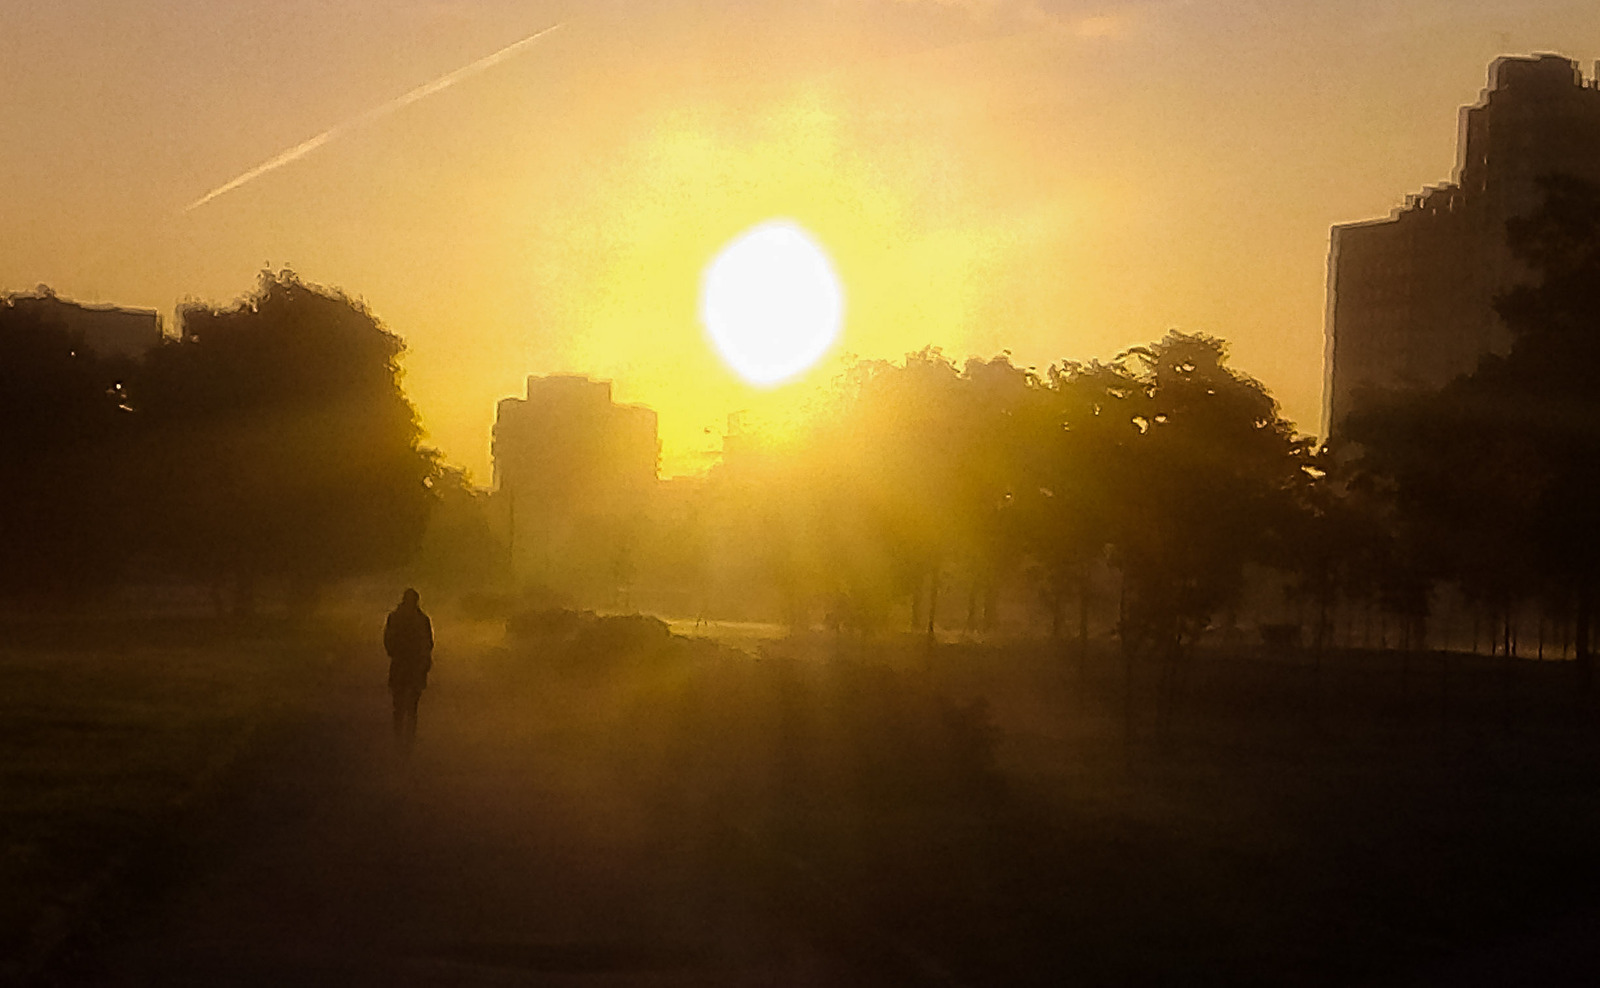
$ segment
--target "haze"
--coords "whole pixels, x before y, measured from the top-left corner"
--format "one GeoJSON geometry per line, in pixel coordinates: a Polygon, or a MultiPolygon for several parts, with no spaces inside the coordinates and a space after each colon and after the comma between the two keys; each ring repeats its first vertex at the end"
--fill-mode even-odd
{"type": "Polygon", "coordinates": [[[659,410],[667,475],[704,469],[729,411],[784,403],[838,371],[836,360],[768,397],[740,381],[708,348],[695,314],[700,270],[721,243],[770,216],[792,217],[816,234],[836,261],[851,304],[838,353],[891,358],[933,342],[958,357],[1009,348],[1020,365],[1113,352],[1175,328],[1227,337],[1237,362],[1268,384],[1303,431],[1318,426],[1328,230],[1332,223],[1383,215],[1406,193],[1449,177],[1459,107],[1477,99],[1489,60],[1507,52],[1554,49],[1588,64],[1600,9],[1580,3],[1352,2],[1325,5],[1231,2],[1061,3],[1000,0],[554,3],[168,1],[6,5],[0,47],[0,292],[46,284],[70,298],[171,310],[185,296],[221,303],[247,292],[265,263],[359,294],[409,344],[405,383],[433,443],[485,483],[494,401],[519,392],[527,374],[573,371],[615,379],[617,397],[659,410]],[[565,20],[567,28],[523,53],[184,215],[183,206],[273,155],[540,29],[565,20]]]}

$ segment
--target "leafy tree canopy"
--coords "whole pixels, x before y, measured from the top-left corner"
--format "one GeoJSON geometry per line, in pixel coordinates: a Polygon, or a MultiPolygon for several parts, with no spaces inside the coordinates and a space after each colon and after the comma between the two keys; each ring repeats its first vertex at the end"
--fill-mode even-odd
{"type": "Polygon", "coordinates": [[[290,272],[264,272],[256,292],[225,309],[191,305],[182,311],[182,337],[152,355],[141,390],[151,458],[163,465],[153,497],[169,506],[157,528],[174,562],[193,573],[236,578],[246,590],[261,577],[282,577],[303,586],[398,563],[413,553],[426,521],[437,464],[435,454],[421,447],[417,414],[401,389],[398,361],[404,345],[359,302],[333,291],[305,284],[290,272]]]}

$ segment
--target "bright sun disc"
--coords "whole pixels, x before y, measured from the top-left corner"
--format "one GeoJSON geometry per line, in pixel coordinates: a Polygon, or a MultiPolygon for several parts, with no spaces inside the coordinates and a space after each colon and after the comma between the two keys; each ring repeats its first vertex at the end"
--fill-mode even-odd
{"type": "Polygon", "coordinates": [[[724,361],[747,382],[769,388],[803,372],[824,355],[840,334],[843,312],[842,287],[827,254],[809,233],[792,220],[771,220],[751,228],[728,243],[706,268],[702,281],[701,319],[712,342],[724,361]]]}

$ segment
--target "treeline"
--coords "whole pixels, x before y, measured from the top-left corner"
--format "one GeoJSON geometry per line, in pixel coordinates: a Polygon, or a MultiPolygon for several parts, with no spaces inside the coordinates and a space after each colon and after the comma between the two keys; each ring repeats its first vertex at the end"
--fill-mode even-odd
{"type": "Polygon", "coordinates": [[[1499,298],[1496,308],[1515,339],[1509,355],[1486,357],[1474,373],[1456,379],[1436,394],[1373,395],[1351,418],[1344,433],[1351,444],[1347,501],[1361,507],[1381,533],[1381,578],[1391,608],[1417,623],[1428,618],[1429,587],[1452,580],[1475,610],[1486,617],[1501,652],[1516,649],[1517,615],[1533,611],[1541,628],[1548,622],[1569,635],[1586,685],[1592,681],[1591,635],[1600,547],[1600,389],[1594,370],[1600,366],[1600,187],[1573,179],[1554,177],[1544,180],[1544,207],[1508,225],[1510,251],[1529,273],[1528,282],[1499,298]]]}
{"type": "Polygon", "coordinates": [[[818,622],[868,632],[892,629],[910,601],[912,624],[931,633],[941,624],[990,624],[1001,593],[1029,585],[1058,620],[1070,605],[1083,613],[1096,576],[1108,566],[1118,574],[1121,624],[1141,646],[1171,656],[1195,641],[1219,609],[1238,601],[1247,563],[1293,563],[1298,507],[1316,484],[1310,442],[1296,436],[1260,383],[1229,368],[1219,340],[1176,333],[1109,363],[1066,364],[1040,375],[1001,358],[956,364],[932,349],[899,363],[862,363],[845,379],[833,409],[793,442],[741,452],[715,471],[698,494],[697,527],[672,526],[692,557],[698,550],[703,586],[769,587],[784,618],[800,626],[818,622]]]}
{"type": "Polygon", "coordinates": [[[421,444],[417,415],[400,386],[396,361],[404,347],[358,300],[305,284],[288,271],[263,274],[256,292],[224,309],[192,304],[180,310],[180,332],[136,360],[98,355],[41,307],[0,300],[0,444],[9,463],[0,492],[0,596],[37,605],[92,602],[122,583],[174,580],[211,588],[224,605],[248,610],[263,586],[290,598],[309,599],[332,580],[401,563],[413,556],[440,486],[452,479],[421,444]]]}
{"type": "Polygon", "coordinates": [[[957,364],[931,348],[897,363],[861,362],[841,381],[831,409],[798,437],[761,446],[745,437],[677,511],[657,519],[640,553],[642,582],[694,587],[688,609],[712,616],[760,616],[755,600],[796,626],[880,630],[992,627],[997,610],[1027,602],[1054,635],[1087,640],[1092,614],[1131,651],[1175,660],[1205,636],[1241,626],[1320,651],[1336,641],[1336,615],[1357,615],[1383,629],[1361,640],[1412,649],[1462,646],[1461,623],[1480,629],[1491,650],[1543,654],[1527,626],[1550,627],[1552,656],[1571,646],[1587,676],[1600,521],[1594,498],[1600,471],[1600,391],[1591,381],[1600,360],[1600,194],[1579,182],[1552,180],[1544,209],[1513,224],[1508,236],[1528,282],[1497,303],[1515,338],[1514,348],[1436,394],[1371,394],[1328,444],[1298,436],[1262,383],[1229,366],[1223,341],[1175,332],[1108,362],[1062,363],[1043,371],[1016,367],[1004,356],[957,364]]]}
{"type": "Polygon", "coordinates": [[[1001,611],[1026,603],[1034,630],[1088,644],[1091,624],[1117,635],[1126,651],[1175,661],[1209,633],[1256,624],[1320,650],[1334,641],[1335,615],[1373,611],[1407,649],[1439,644],[1439,601],[1457,601],[1504,653],[1518,649],[1519,616],[1562,630],[1587,677],[1600,536],[1600,394],[1590,380],[1600,361],[1600,191],[1576,182],[1551,180],[1544,207],[1508,231],[1527,283],[1498,302],[1515,346],[1435,394],[1369,395],[1329,444],[1298,435],[1261,382],[1230,366],[1222,340],[1176,332],[1107,361],[1063,362],[1043,371],[1015,366],[1006,355],[958,364],[931,348],[896,362],[857,362],[801,433],[764,442],[740,436],[706,478],[662,485],[651,503],[573,559],[515,550],[514,525],[558,529],[560,519],[519,519],[425,449],[395,363],[403,346],[362,304],[284,273],[264,275],[255,293],[224,309],[192,304],[181,312],[181,333],[134,362],[100,358],[23,307],[0,305],[0,431],[9,465],[0,493],[0,595],[14,599],[90,600],[121,584],[173,579],[215,588],[219,599],[247,608],[262,585],[305,600],[336,579],[405,567],[434,590],[532,591],[541,603],[652,609],[682,616],[754,618],[861,632],[993,628],[1001,611]],[[1266,583],[1282,600],[1272,615],[1250,596],[1266,583]]]}

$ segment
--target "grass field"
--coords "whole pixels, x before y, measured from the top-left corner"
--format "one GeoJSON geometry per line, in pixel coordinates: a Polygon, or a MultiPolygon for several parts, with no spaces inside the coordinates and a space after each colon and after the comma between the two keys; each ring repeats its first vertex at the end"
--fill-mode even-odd
{"type": "Polygon", "coordinates": [[[655,827],[698,851],[712,882],[722,868],[765,877],[767,901],[820,942],[891,984],[907,979],[973,984],[1434,984],[1585,983],[1600,971],[1600,952],[1572,933],[1600,917],[1600,726],[1570,664],[1374,651],[1270,656],[1200,652],[1172,679],[1147,663],[1128,669],[1106,642],[1083,664],[1047,646],[936,645],[913,637],[867,644],[826,638],[766,642],[758,658],[727,654],[683,662],[677,676],[614,668],[613,729],[590,723],[588,745],[611,745],[637,795],[653,802],[655,827]]]}
{"type": "MultiPolygon", "coordinates": [[[[469,932],[489,891],[527,904],[494,920],[507,929],[536,930],[553,904],[542,889],[506,886],[508,874],[610,868],[606,840],[630,842],[646,881],[635,906],[679,932],[698,923],[715,932],[684,955],[714,959],[751,931],[787,930],[867,984],[1585,984],[1600,965],[1589,931],[1600,916],[1600,727],[1568,664],[1377,652],[1272,656],[1201,653],[1175,679],[1146,664],[1126,668],[1108,642],[1081,663],[1044,644],[999,647],[906,640],[772,640],[727,646],[647,635],[637,647],[614,635],[585,651],[550,642],[503,642],[492,625],[445,626],[413,781],[389,792],[381,680],[373,645],[334,629],[186,627],[21,629],[0,653],[5,855],[3,957],[35,957],[87,916],[97,893],[120,882],[120,863],[163,847],[163,830],[203,832],[191,809],[250,747],[257,777],[289,789],[302,809],[260,853],[286,856],[235,889],[247,902],[291,860],[304,866],[285,899],[355,916],[382,900],[395,929],[457,916],[469,932]],[[370,842],[373,825],[432,787],[458,796],[412,808],[425,821],[403,839],[438,845],[396,877],[370,842]],[[258,724],[293,733],[297,717],[317,706],[318,733],[282,749],[247,742],[258,724]],[[346,752],[300,783],[285,751],[314,752],[327,740],[346,752]],[[431,873],[432,854],[485,856],[479,880],[431,873]],[[449,888],[430,905],[392,896],[391,881],[449,888]],[[566,807],[565,825],[537,810],[541,791],[566,807]],[[347,875],[339,894],[317,887],[318,870],[347,875]],[[534,856],[525,842],[565,848],[557,859],[534,856]]],[[[575,948],[536,941],[506,954],[545,959],[575,948]]],[[[247,829],[257,840],[281,825],[251,809],[247,829]]],[[[182,938],[185,924],[169,920],[162,935],[182,938]]]]}
{"type": "Polygon", "coordinates": [[[0,869],[0,981],[15,980],[91,916],[99,898],[120,879],[132,856],[146,854],[191,802],[224,773],[260,727],[287,716],[305,697],[341,639],[326,629],[313,633],[263,625],[109,621],[68,624],[56,622],[13,625],[0,631],[0,832],[5,837],[0,869]]]}

